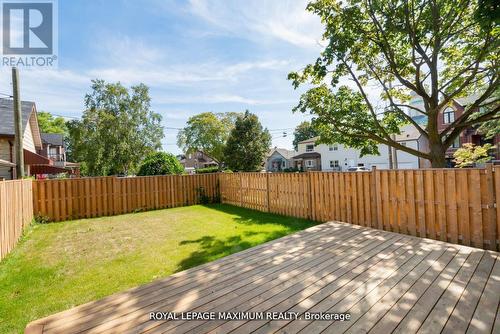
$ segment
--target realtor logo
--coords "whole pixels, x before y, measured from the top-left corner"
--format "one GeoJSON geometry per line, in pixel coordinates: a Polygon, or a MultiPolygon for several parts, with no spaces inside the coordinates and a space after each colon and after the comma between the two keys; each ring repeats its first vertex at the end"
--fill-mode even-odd
{"type": "Polygon", "coordinates": [[[34,0],[26,1],[5,0],[1,2],[2,4],[2,66],[33,67],[53,67],[57,57],[56,53],[57,49],[57,34],[56,36],[57,21],[56,2],[51,0],[39,1],[34,0]]]}

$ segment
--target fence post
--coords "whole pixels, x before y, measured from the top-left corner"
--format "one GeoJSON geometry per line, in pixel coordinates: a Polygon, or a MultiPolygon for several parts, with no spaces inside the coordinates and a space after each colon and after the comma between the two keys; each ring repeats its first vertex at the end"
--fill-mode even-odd
{"type": "Polygon", "coordinates": [[[312,179],[312,173],[309,171],[307,171],[308,179],[308,205],[309,217],[307,218],[311,219],[313,218],[312,201],[313,201],[312,196],[312,182],[311,177],[312,179]]]}
{"type": "MultiPolygon", "coordinates": [[[[487,163],[485,167],[487,187],[487,191],[488,201],[487,205],[488,209],[488,215],[487,228],[489,239],[489,249],[495,251],[497,250],[496,240],[497,236],[497,232],[495,208],[494,187],[493,166],[491,163],[487,163]]],[[[498,193],[497,196],[497,211],[498,209],[498,193]]]]}
{"type": "Polygon", "coordinates": [[[271,173],[266,172],[266,183],[267,201],[267,212],[270,212],[270,197],[269,174],[271,173]]]}
{"type": "Polygon", "coordinates": [[[243,207],[243,189],[242,178],[242,174],[243,173],[239,172],[240,180],[240,207],[243,207]]]}
{"type": "Polygon", "coordinates": [[[377,184],[376,179],[376,174],[377,168],[376,166],[372,166],[371,177],[370,182],[371,180],[371,201],[372,209],[371,211],[372,215],[371,219],[373,220],[371,224],[372,227],[378,227],[377,218],[378,220],[378,215],[377,194],[378,190],[376,188],[377,184]]]}

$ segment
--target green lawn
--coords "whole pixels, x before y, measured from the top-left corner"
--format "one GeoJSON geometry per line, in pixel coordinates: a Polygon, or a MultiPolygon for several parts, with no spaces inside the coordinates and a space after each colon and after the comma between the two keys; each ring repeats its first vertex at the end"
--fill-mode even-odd
{"type": "Polygon", "coordinates": [[[312,221],[280,216],[224,205],[200,206],[202,205],[115,216],[32,226],[12,253],[0,263],[0,333],[22,332],[28,322],[116,292],[124,290],[216,259],[314,225],[312,221]]]}

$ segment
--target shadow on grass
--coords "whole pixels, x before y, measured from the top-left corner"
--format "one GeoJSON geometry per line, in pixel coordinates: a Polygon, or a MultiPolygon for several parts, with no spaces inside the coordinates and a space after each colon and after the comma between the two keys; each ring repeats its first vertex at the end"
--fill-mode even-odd
{"type": "Polygon", "coordinates": [[[225,204],[215,204],[211,205],[206,205],[205,207],[235,216],[235,221],[238,223],[251,225],[256,224],[274,224],[283,226],[293,231],[298,231],[315,225],[319,223],[311,220],[281,215],[277,214],[258,211],[239,207],[225,204]]]}
{"type": "Polygon", "coordinates": [[[208,208],[229,214],[236,217],[232,218],[237,224],[252,225],[268,225],[281,226],[279,231],[272,231],[268,230],[263,226],[261,231],[243,231],[238,235],[231,236],[226,238],[218,238],[211,235],[207,235],[197,239],[180,241],[179,245],[198,244],[199,250],[193,252],[187,257],[178,263],[177,271],[185,270],[249,248],[265,242],[270,241],[307,228],[315,225],[318,223],[309,220],[266,213],[228,205],[219,204],[205,206],[208,208]]]}

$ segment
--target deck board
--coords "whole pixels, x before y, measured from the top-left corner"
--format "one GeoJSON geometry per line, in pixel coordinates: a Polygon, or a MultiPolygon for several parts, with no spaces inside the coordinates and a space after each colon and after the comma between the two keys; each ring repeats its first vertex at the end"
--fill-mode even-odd
{"type": "Polygon", "coordinates": [[[27,332],[36,333],[285,333],[357,333],[361,332],[384,333],[396,332],[407,333],[452,332],[490,333],[499,326],[498,308],[500,297],[500,275],[499,253],[342,223],[330,222],[294,234],[170,276],[166,278],[37,320],[28,325],[27,332]],[[343,322],[294,320],[217,321],[149,321],[149,311],[177,312],[194,311],[234,312],[349,312],[353,319],[343,322]]]}

